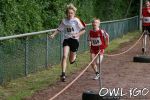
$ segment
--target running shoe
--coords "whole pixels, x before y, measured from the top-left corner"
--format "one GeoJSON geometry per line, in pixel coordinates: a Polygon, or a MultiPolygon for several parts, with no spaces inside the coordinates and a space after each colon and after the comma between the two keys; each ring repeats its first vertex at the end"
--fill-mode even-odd
{"type": "Polygon", "coordinates": [[[144,47],[142,48],[142,52],[144,55],[146,51],[144,47]]]}
{"type": "Polygon", "coordinates": [[[66,76],[65,75],[61,75],[60,78],[61,81],[64,82],[66,81],[66,76]]]}
{"type": "Polygon", "coordinates": [[[96,74],[96,76],[92,79],[97,80],[100,78],[100,74],[96,74]]]}

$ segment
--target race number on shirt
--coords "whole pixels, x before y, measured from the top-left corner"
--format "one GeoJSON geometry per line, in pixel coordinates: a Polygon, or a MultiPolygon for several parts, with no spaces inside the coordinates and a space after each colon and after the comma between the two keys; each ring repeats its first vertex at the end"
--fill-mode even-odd
{"type": "Polygon", "coordinates": [[[92,47],[93,46],[100,46],[102,43],[100,37],[96,38],[91,38],[92,47]]]}
{"type": "Polygon", "coordinates": [[[67,25],[65,29],[65,34],[64,32],[65,37],[72,37],[74,33],[74,28],[71,26],[67,25]]]}
{"type": "Polygon", "coordinates": [[[71,25],[69,26],[70,25],[66,26],[66,32],[69,33],[73,33],[74,31],[74,29],[71,25]]]}
{"type": "Polygon", "coordinates": [[[150,23],[150,17],[144,17],[143,20],[144,23],[150,23]]]}
{"type": "MultiPolygon", "coordinates": [[[[64,38],[66,39],[71,38],[75,35],[77,34],[75,33],[79,33],[84,27],[78,18],[74,17],[76,18],[69,19],[71,20],[65,19],[63,19],[61,23],[57,29],[59,31],[63,33],[64,33],[64,38]]],[[[78,36],[76,37],[75,38],[75,39],[79,39],[79,36],[78,36]]]]}

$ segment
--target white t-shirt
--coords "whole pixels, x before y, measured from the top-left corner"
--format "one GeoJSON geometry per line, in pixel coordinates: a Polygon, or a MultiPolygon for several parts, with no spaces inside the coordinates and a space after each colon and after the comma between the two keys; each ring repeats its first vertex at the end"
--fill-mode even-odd
{"type": "MultiPolygon", "coordinates": [[[[76,18],[71,19],[67,19],[67,18],[62,20],[61,24],[59,25],[58,30],[62,32],[63,34],[64,32],[64,39],[73,38],[73,36],[81,31],[81,29],[85,28],[84,27],[79,19],[75,17],[76,18]]],[[[75,38],[75,39],[79,39],[79,36],[75,38]]]]}

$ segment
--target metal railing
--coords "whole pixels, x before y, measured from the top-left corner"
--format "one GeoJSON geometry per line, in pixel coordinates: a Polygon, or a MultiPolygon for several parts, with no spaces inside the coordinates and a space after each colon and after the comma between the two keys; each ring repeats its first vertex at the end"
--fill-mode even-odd
{"type": "MultiPolygon", "coordinates": [[[[43,31],[28,33],[16,35],[3,37],[0,37],[0,84],[1,84],[15,78],[22,77],[34,72],[45,69],[52,65],[57,64],[60,62],[62,53],[62,46],[61,48],[63,34],[59,35],[57,35],[55,39],[52,40],[48,38],[48,35],[52,32],[56,30],[57,29],[50,29],[52,30],[47,30],[43,31]]],[[[111,40],[121,36],[127,33],[128,32],[133,31],[138,29],[138,23],[139,19],[138,16],[120,20],[106,21],[101,23],[101,27],[106,30],[109,34],[111,40]]],[[[79,52],[83,52],[87,50],[88,50],[87,40],[87,36],[90,29],[92,29],[91,24],[87,24],[86,31],[86,32],[80,39],[80,43],[79,52]]]]}

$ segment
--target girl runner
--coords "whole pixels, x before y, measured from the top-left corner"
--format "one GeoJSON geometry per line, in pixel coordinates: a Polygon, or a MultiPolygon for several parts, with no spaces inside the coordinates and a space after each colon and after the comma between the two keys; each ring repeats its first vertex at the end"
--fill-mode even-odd
{"type": "Polygon", "coordinates": [[[66,72],[67,62],[67,58],[69,54],[69,58],[70,64],[73,64],[75,62],[76,58],[76,53],[78,49],[79,45],[79,37],[83,34],[85,33],[85,27],[80,20],[76,17],[75,16],[77,9],[73,4],[68,4],[70,5],[67,5],[66,11],[66,15],[67,17],[63,19],[61,23],[55,32],[51,35],[50,34],[50,38],[54,38],[56,34],[60,33],[59,32],[64,34],[63,47],[63,55],[61,65],[62,69],[61,80],[63,82],[65,82],[66,77],[65,70],[66,72]],[[70,55],[69,53],[70,50],[70,55]]]}

